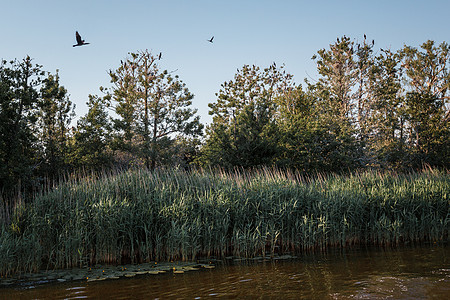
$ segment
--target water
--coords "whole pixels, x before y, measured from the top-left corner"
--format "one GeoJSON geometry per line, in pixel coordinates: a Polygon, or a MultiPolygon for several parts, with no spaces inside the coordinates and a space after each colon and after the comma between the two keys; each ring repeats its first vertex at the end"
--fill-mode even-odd
{"type": "Polygon", "coordinates": [[[294,299],[450,299],[450,246],[425,247],[394,249],[365,249],[345,251],[336,251],[325,254],[306,255],[294,260],[279,260],[260,262],[228,262],[218,266],[214,269],[205,269],[178,274],[169,273],[156,275],[145,275],[128,278],[97,282],[77,282],[41,285],[25,285],[13,288],[0,288],[0,299],[81,299],[85,298],[106,299],[165,299],[169,298],[192,299],[201,299],[218,297],[236,299],[248,298],[265,299],[277,298],[294,299]]]}

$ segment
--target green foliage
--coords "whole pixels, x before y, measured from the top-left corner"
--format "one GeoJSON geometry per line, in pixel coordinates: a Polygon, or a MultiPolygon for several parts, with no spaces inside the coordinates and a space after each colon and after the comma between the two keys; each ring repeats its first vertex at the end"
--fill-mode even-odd
{"type": "Polygon", "coordinates": [[[23,188],[32,186],[33,182],[33,174],[36,167],[38,165],[37,128],[39,97],[37,87],[41,82],[43,74],[39,65],[33,65],[31,58],[28,56],[21,61],[16,60],[8,62],[3,60],[0,66],[0,193],[4,193],[10,196],[20,194],[23,188]]]}
{"type": "MultiPolygon", "coordinates": [[[[140,166],[151,168],[173,165],[188,168],[193,165],[230,168],[238,167],[277,166],[309,172],[341,172],[373,168],[406,171],[420,169],[427,165],[447,169],[450,163],[449,45],[445,42],[438,44],[430,40],[417,47],[405,46],[400,50],[375,49],[375,42],[357,41],[345,36],[313,55],[319,76],[313,83],[306,81],[306,88],[293,83],[293,76],[274,63],[266,68],[245,65],[237,71],[233,79],[222,84],[215,102],[209,104],[213,121],[206,129],[206,140],[199,140],[204,130],[195,109],[191,108],[193,96],[183,82],[172,72],[160,69],[159,60],[147,50],[131,54],[114,70],[110,71],[112,89],[102,89],[105,97],[89,96],[88,113],[80,118],[76,128],[70,129],[74,107],[69,99],[67,90],[60,85],[58,73],[45,75],[40,65],[33,65],[31,58],[0,63],[0,199],[23,198],[25,191],[39,190],[47,179],[58,180],[61,174],[78,169],[101,169],[140,166]],[[108,109],[114,110],[114,119],[108,113],[108,109]]],[[[0,208],[7,206],[3,199],[0,208]]]]}
{"type": "Polygon", "coordinates": [[[389,50],[384,50],[380,55],[374,58],[373,65],[370,70],[369,79],[371,102],[370,104],[371,112],[368,118],[369,134],[367,144],[368,151],[373,157],[372,166],[390,166],[399,169],[405,161],[407,154],[405,146],[405,116],[403,106],[404,98],[402,94],[401,75],[401,69],[399,55],[389,50]]]}
{"type": "Polygon", "coordinates": [[[72,119],[75,115],[74,110],[75,107],[69,99],[65,88],[59,85],[59,74],[53,75],[49,73],[46,78],[42,81],[42,85],[40,91],[39,114],[40,133],[39,135],[43,151],[42,155],[43,159],[40,166],[41,172],[47,177],[55,178],[68,171],[68,149],[69,129],[72,119]]]}
{"type": "Polygon", "coordinates": [[[279,144],[280,146],[280,154],[277,164],[284,167],[293,168],[307,172],[335,172],[346,171],[351,168],[356,168],[358,163],[356,157],[358,153],[355,138],[341,129],[337,123],[328,121],[328,117],[323,115],[321,105],[315,96],[314,92],[310,91],[304,92],[300,85],[298,88],[279,98],[279,116],[277,124],[279,128],[280,136],[279,144]]]}
{"type": "Polygon", "coordinates": [[[367,43],[365,38],[360,44],[344,36],[331,45],[329,49],[322,49],[312,58],[317,62],[318,80],[313,84],[308,81],[306,91],[290,82],[292,76],[277,69],[275,65],[262,71],[257,67],[244,66],[235,76],[234,80],[224,83],[215,103],[209,104],[214,121],[207,129],[207,138],[199,161],[205,164],[227,167],[238,166],[247,167],[276,164],[280,166],[297,168],[306,172],[323,171],[339,172],[364,168],[382,168],[400,170],[419,169],[426,165],[449,168],[450,129],[449,94],[449,47],[445,42],[437,47],[429,40],[421,46],[422,50],[407,46],[395,52],[382,49],[379,55],[374,56],[375,42],[367,43]]]}
{"type": "Polygon", "coordinates": [[[181,259],[191,260],[201,257],[233,255],[243,257],[263,256],[278,253],[324,250],[329,247],[345,247],[353,245],[399,245],[405,243],[448,242],[449,209],[448,192],[450,188],[449,173],[432,170],[404,175],[368,172],[346,176],[329,176],[303,177],[298,174],[265,169],[253,172],[207,172],[201,171],[183,172],[179,170],[165,171],[136,170],[99,178],[75,178],[38,197],[24,209],[19,211],[11,227],[2,229],[0,253],[0,273],[4,274],[22,270],[31,271],[40,268],[66,268],[107,263],[144,262],[181,259]]]}
{"type": "Polygon", "coordinates": [[[357,70],[353,49],[354,43],[350,41],[350,38],[344,36],[342,39],[338,39],[335,44],[330,45],[330,50],[322,49],[318,51],[318,57],[313,57],[317,62],[317,70],[321,77],[320,78],[314,89],[316,91],[318,99],[322,104],[323,114],[329,118],[333,118],[339,127],[351,125],[352,119],[352,111],[354,107],[354,99],[355,95],[352,89],[356,82],[357,70]]]}
{"type": "Polygon", "coordinates": [[[94,170],[98,171],[111,166],[113,162],[109,148],[111,144],[111,133],[112,129],[106,109],[107,105],[106,99],[91,95],[87,104],[89,108],[88,113],[79,120],[71,142],[71,158],[70,156],[71,165],[76,169],[84,168],[88,170],[94,170]]]}
{"type": "Polygon", "coordinates": [[[146,50],[136,53],[130,53],[130,57],[121,62],[121,66],[114,71],[110,71],[111,81],[114,85],[110,96],[116,102],[115,111],[120,118],[114,121],[114,127],[117,131],[116,143],[118,149],[126,151],[139,158],[144,159],[146,167],[154,168],[160,162],[162,154],[161,150],[168,141],[172,142],[175,134],[194,137],[202,134],[202,126],[199,121],[199,117],[195,115],[198,110],[190,108],[193,96],[182,81],[177,76],[173,76],[167,70],[161,71],[156,63],[157,58],[146,50]]]}
{"type": "Polygon", "coordinates": [[[275,119],[275,115],[277,108],[276,100],[284,91],[292,88],[292,76],[284,71],[282,67],[278,68],[274,64],[262,70],[258,67],[245,65],[235,76],[234,80],[223,83],[220,91],[217,95],[217,102],[208,104],[211,109],[209,113],[213,116],[213,123],[207,129],[208,138],[202,152],[202,163],[230,167],[235,166],[250,167],[260,165],[269,165],[273,162],[278,150],[278,134],[275,119]]]}
{"type": "Polygon", "coordinates": [[[449,163],[450,143],[450,127],[449,123],[450,119],[449,102],[450,74],[449,70],[450,58],[450,47],[447,43],[443,42],[439,46],[435,46],[434,42],[429,40],[421,45],[422,52],[416,48],[406,46],[399,51],[402,61],[402,65],[405,69],[407,83],[404,110],[407,123],[409,151],[412,163],[415,167],[422,164],[428,164],[438,166],[448,167],[449,163]]]}
{"type": "Polygon", "coordinates": [[[410,126],[410,140],[411,146],[410,155],[414,165],[427,164],[435,166],[446,166],[450,160],[450,124],[444,120],[444,102],[440,99],[436,99],[434,95],[428,94],[421,94],[414,92],[406,94],[406,118],[409,122],[410,126]]]}

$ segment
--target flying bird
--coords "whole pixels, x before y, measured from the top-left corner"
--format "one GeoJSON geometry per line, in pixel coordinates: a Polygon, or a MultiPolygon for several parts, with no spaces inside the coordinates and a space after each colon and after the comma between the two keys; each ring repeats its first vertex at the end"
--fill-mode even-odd
{"type": "Polygon", "coordinates": [[[212,36],[211,39],[207,40],[208,41],[211,43],[213,43],[214,36],[212,36]]]}
{"type": "Polygon", "coordinates": [[[158,58],[158,60],[160,60],[162,56],[162,52],[160,52],[158,58]]]}
{"type": "Polygon", "coordinates": [[[73,47],[85,45],[89,44],[91,43],[86,43],[84,39],[83,41],[79,33],[78,32],[77,30],[76,32],[76,38],[77,44],[73,45],[73,47]]]}

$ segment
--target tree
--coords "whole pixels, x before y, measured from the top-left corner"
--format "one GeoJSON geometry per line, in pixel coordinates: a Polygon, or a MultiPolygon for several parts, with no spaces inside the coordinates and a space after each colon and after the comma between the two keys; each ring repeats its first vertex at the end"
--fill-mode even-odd
{"type": "MultiPolygon", "coordinates": [[[[356,121],[359,141],[362,147],[366,148],[370,132],[370,121],[374,119],[372,118],[373,108],[373,96],[372,89],[377,87],[372,85],[373,82],[370,79],[371,73],[374,67],[375,61],[373,54],[373,50],[375,42],[373,39],[371,43],[366,43],[366,36],[364,35],[363,43],[357,43],[354,51],[352,50],[355,54],[355,63],[357,80],[353,89],[357,90],[355,95],[356,115],[356,121]]],[[[364,153],[366,162],[368,164],[370,153],[364,153]]]]}
{"type": "Polygon", "coordinates": [[[173,76],[167,70],[161,71],[156,63],[157,59],[147,50],[136,53],[130,53],[129,57],[122,61],[118,69],[110,71],[111,81],[113,85],[111,96],[116,103],[115,110],[119,118],[114,121],[114,126],[118,134],[116,139],[118,147],[142,159],[147,167],[151,168],[155,167],[163,151],[162,145],[174,140],[174,135],[197,136],[202,132],[199,116],[195,116],[197,110],[191,108],[193,96],[182,81],[177,76],[173,76]]]}
{"type": "Polygon", "coordinates": [[[68,171],[67,167],[68,159],[68,151],[69,127],[73,117],[75,116],[74,109],[75,107],[69,99],[67,94],[67,90],[59,84],[58,70],[55,75],[48,73],[47,77],[42,82],[42,86],[40,90],[39,115],[40,133],[40,139],[42,144],[43,160],[40,168],[45,175],[54,178],[64,170],[68,171]]]}
{"type": "Polygon", "coordinates": [[[313,58],[317,63],[317,69],[320,77],[317,83],[313,85],[308,83],[308,89],[313,93],[318,102],[320,121],[321,127],[326,129],[326,145],[325,149],[328,154],[324,157],[327,161],[328,171],[338,171],[357,168],[364,165],[361,141],[358,137],[359,136],[357,119],[354,114],[363,112],[363,105],[356,106],[362,99],[362,91],[357,88],[357,83],[361,81],[361,73],[358,69],[358,65],[354,58],[354,43],[350,41],[350,38],[344,36],[331,45],[329,50],[322,49],[318,51],[318,56],[314,54],[313,58]]]}
{"type": "Polygon", "coordinates": [[[450,167],[450,127],[449,122],[444,121],[445,112],[443,108],[443,102],[434,95],[430,94],[424,94],[415,92],[411,92],[406,95],[405,107],[406,117],[410,126],[409,138],[413,167],[421,167],[424,163],[433,166],[450,167]]]}
{"type": "Polygon", "coordinates": [[[422,51],[417,48],[406,46],[398,52],[402,59],[402,65],[405,70],[405,80],[407,84],[406,88],[405,107],[406,117],[409,126],[408,135],[415,166],[419,166],[424,163],[440,166],[448,167],[450,163],[450,125],[449,127],[450,115],[449,103],[450,95],[450,74],[449,70],[450,56],[450,48],[448,44],[444,42],[437,46],[430,40],[421,45],[422,51]]]}
{"type": "Polygon", "coordinates": [[[173,145],[173,153],[171,157],[172,161],[171,164],[181,167],[184,169],[188,169],[194,166],[199,166],[199,162],[198,160],[200,156],[201,146],[202,144],[200,139],[196,137],[192,137],[178,136],[173,145]]]}
{"type": "Polygon", "coordinates": [[[284,67],[277,68],[275,63],[268,67],[263,69],[257,66],[244,65],[236,74],[233,80],[223,83],[217,97],[217,102],[209,104],[210,110],[209,114],[213,115],[213,122],[207,129],[208,137],[202,151],[202,158],[203,164],[219,165],[223,167],[241,166],[248,167],[273,163],[275,157],[278,150],[275,118],[277,110],[276,103],[276,98],[292,88],[292,76],[284,71],[284,67]]]}
{"type": "Polygon", "coordinates": [[[33,183],[32,179],[36,169],[38,157],[36,143],[36,137],[38,113],[39,95],[37,88],[41,82],[41,78],[44,74],[41,70],[41,66],[32,64],[32,59],[28,56],[21,61],[16,60],[8,62],[3,60],[0,66],[0,192],[10,194],[12,193],[19,197],[21,192],[27,188],[31,187],[33,183]]]}
{"type": "Polygon", "coordinates": [[[405,146],[405,125],[406,119],[403,107],[404,101],[403,89],[401,83],[402,70],[400,62],[400,56],[390,50],[382,50],[380,55],[376,57],[370,71],[369,81],[370,89],[371,103],[370,107],[371,111],[368,121],[369,126],[368,137],[367,150],[373,158],[372,166],[376,166],[385,168],[392,167],[397,169],[405,167],[405,162],[408,157],[405,146]]]}
{"type": "Polygon", "coordinates": [[[333,161],[336,151],[335,146],[336,142],[330,131],[321,120],[319,101],[311,91],[304,91],[300,85],[291,91],[283,95],[277,99],[278,107],[277,121],[280,151],[277,157],[277,166],[293,168],[305,172],[336,171],[336,167],[333,161]]]}
{"type": "Polygon", "coordinates": [[[89,101],[86,103],[89,109],[86,115],[80,118],[74,133],[71,145],[71,164],[77,169],[85,169],[98,171],[112,166],[112,157],[110,149],[111,141],[111,125],[106,108],[108,105],[106,99],[93,95],[89,95],[89,101]]]}
{"type": "Polygon", "coordinates": [[[336,43],[330,45],[330,50],[322,49],[318,51],[318,56],[314,54],[313,58],[317,63],[317,70],[320,76],[319,80],[314,89],[318,94],[319,98],[323,103],[322,107],[324,113],[334,120],[338,122],[341,128],[345,127],[350,128],[354,123],[354,115],[355,98],[362,93],[354,91],[354,88],[358,79],[358,74],[357,65],[354,59],[354,43],[350,41],[350,38],[344,36],[341,40],[338,38],[336,43]]]}

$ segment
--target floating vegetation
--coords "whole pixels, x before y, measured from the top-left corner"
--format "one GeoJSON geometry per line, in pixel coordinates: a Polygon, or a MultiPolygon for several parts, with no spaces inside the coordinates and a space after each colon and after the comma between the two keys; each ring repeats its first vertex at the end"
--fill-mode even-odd
{"type": "Polygon", "coordinates": [[[27,284],[27,285],[34,284],[34,285],[55,282],[78,281],[83,281],[90,282],[108,280],[123,278],[131,278],[137,276],[141,276],[149,274],[154,275],[163,274],[169,272],[176,274],[182,274],[188,271],[197,271],[203,269],[211,269],[213,266],[209,264],[201,264],[194,262],[177,262],[175,263],[163,263],[156,266],[145,263],[137,265],[132,265],[113,267],[115,266],[79,269],[81,268],[54,270],[41,271],[37,273],[18,273],[13,276],[0,279],[0,287],[5,286],[27,284]]]}
{"type": "MultiPolygon", "coordinates": [[[[450,177],[448,172],[434,170],[422,173],[403,174],[368,172],[346,176],[326,176],[304,177],[298,174],[266,169],[252,172],[163,171],[134,170],[99,178],[74,178],[35,198],[25,206],[17,208],[12,223],[2,225],[0,240],[0,270],[2,285],[12,274],[36,272],[53,269],[92,268],[89,278],[94,280],[106,276],[94,272],[99,263],[106,266],[120,264],[123,269],[113,272],[104,266],[104,271],[113,277],[121,277],[138,272],[154,274],[164,271],[174,272],[169,266],[154,261],[196,261],[204,257],[208,262],[214,258],[273,258],[279,255],[324,250],[330,247],[344,247],[354,245],[379,245],[383,246],[429,242],[447,242],[450,221],[449,204],[450,177]],[[148,269],[135,270],[135,264],[148,263],[148,269]]],[[[66,279],[48,274],[48,280],[66,279]]]]}

